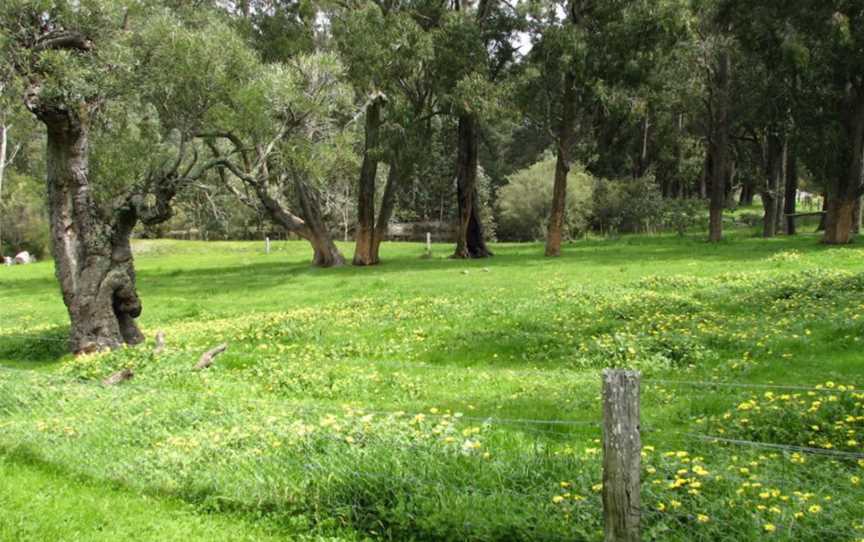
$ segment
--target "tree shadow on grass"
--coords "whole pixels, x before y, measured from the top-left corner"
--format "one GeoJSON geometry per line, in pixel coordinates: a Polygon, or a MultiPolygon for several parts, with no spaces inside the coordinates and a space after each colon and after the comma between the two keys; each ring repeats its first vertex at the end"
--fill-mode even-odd
{"type": "Polygon", "coordinates": [[[445,256],[438,246],[434,258],[422,259],[422,244],[400,244],[396,255],[385,244],[380,265],[367,267],[314,268],[306,261],[247,263],[210,268],[189,268],[166,271],[145,269],[139,271],[140,285],[148,291],[157,290],[160,295],[188,297],[197,292],[206,296],[208,292],[223,294],[238,291],[258,291],[312,278],[336,278],[349,282],[353,279],[383,278],[392,274],[447,270],[471,272],[475,269],[491,271],[510,268],[556,267],[563,263],[578,263],[587,266],[618,268],[653,262],[675,262],[691,261],[703,264],[727,262],[731,265],[765,259],[779,252],[792,249],[818,252],[829,249],[806,238],[779,239],[754,243],[737,240],[710,246],[699,238],[654,237],[644,238],[632,237],[615,241],[599,240],[580,241],[566,246],[560,258],[545,258],[540,244],[504,244],[493,247],[497,254],[492,258],[476,260],[455,260],[445,256]],[[417,258],[405,254],[416,246],[417,258]]]}
{"type": "Polygon", "coordinates": [[[69,353],[69,329],[65,326],[56,326],[52,328],[35,331],[20,331],[8,334],[0,334],[0,364],[9,367],[25,369],[38,368],[56,362],[69,353]]]}

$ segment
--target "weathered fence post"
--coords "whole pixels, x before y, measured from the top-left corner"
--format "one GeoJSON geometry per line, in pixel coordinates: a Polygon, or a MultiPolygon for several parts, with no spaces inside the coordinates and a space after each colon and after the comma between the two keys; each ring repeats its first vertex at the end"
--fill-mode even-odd
{"type": "Polygon", "coordinates": [[[427,256],[431,256],[432,252],[431,237],[431,232],[427,232],[426,235],[426,254],[427,256]]]}
{"type": "Polygon", "coordinates": [[[603,373],[603,487],[604,530],[606,542],[639,542],[641,506],[640,493],[641,440],[640,433],[640,375],[638,371],[606,369],[603,373]]]}
{"type": "Polygon", "coordinates": [[[269,237],[265,237],[265,253],[269,255],[270,253],[271,246],[270,239],[269,237]]]}

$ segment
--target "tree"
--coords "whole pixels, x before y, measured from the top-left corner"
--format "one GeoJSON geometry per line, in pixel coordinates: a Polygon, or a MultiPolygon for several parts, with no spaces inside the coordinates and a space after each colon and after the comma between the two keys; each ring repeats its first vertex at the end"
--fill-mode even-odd
{"type": "Polygon", "coordinates": [[[342,82],[342,66],[335,56],[328,54],[300,55],[288,64],[255,65],[258,76],[225,97],[218,114],[211,117],[198,135],[207,142],[215,160],[255,195],[250,197],[226,176],[220,179],[240,200],[253,207],[260,205],[274,223],[310,242],[313,249],[313,264],[322,267],[340,266],[345,260],[333,241],[322,215],[318,187],[347,159],[349,142],[340,128],[340,121],[348,112],[350,91],[342,82]],[[299,207],[299,213],[292,212],[292,199],[299,207]]]}
{"type": "MultiPolygon", "coordinates": [[[[547,256],[559,256],[560,252],[566,205],[567,179],[578,141],[584,146],[591,136],[592,121],[602,127],[597,131],[617,132],[620,126],[631,127],[630,117],[638,117],[638,147],[635,153],[624,152],[622,143],[604,145],[604,136],[598,135],[596,143],[597,162],[618,166],[628,158],[634,177],[644,177],[650,164],[648,148],[651,117],[648,95],[652,74],[660,72],[682,26],[681,5],[656,2],[569,0],[541,3],[531,18],[535,40],[527,59],[530,67],[522,100],[524,109],[551,133],[557,161],[545,252],[547,256]]],[[[608,175],[619,175],[618,171],[602,171],[608,175]]]]}
{"type": "Polygon", "coordinates": [[[427,66],[431,63],[433,51],[430,34],[417,21],[426,19],[422,9],[407,2],[364,2],[360,6],[335,13],[333,25],[334,41],[357,93],[364,118],[362,160],[358,183],[358,217],[355,239],[354,265],[374,265],[380,262],[379,250],[395,207],[398,186],[412,173],[416,148],[425,137],[424,121],[434,100],[427,66]],[[376,218],[376,188],[378,165],[382,160],[390,166],[376,218]]]}
{"type": "Polygon", "coordinates": [[[130,236],[137,223],[151,224],[166,220],[171,214],[171,200],[184,185],[201,176],[212,164],[200,163],[185,130],[206,107],[208,99],[196,91],[218,88],[227,81],[214,81],[214,74],[224,74],[242,63],[241,44],[216,24],[204,20],[196,35],[174,51],[177,70],[197,64],[200,86],[189,84],[194,78],[171,78],[171,87],[157,89],[140,76],[153,68],[148,55],[160,47],[177,45],[161,33],[167,29],[180,34],[186,31],[177,19],[162,10],[94,0],[71,3],[11,0],[0,15],[0,28],[5,36],[3,52],[24,87],[23,97],[25,105],[45,127],[48,199],[55,270],[71,322],[70,344],[73,352],[80,353],[142,342],[143,336],[135,321],[143,307],[136,288],[130,236]],[[135,178],[113,176],[130,171],[91,170],[92,143],[109,141],[108,133],[128,142],[133,133],[140,138],[138,151],[123,163],[147,166],[134,172],[135,178]],[[172,98],[166,101],[151,100],[158,94],[172,98]],[[180,115],[170,120],[164,113],[180,115]]]}
{"type": "Polygon", "coordinates": [[[854,0],[831,0],[820,2],[771,0],[755,3],[738,0],[724,0],[727,15],[742,21],[768,21],[776,36],[773,42],[764,40],[752,49],[768,62],[780,60],[793,71],[796,91],[792,116],[801,136],[795,154],[818,176],[824,177],[827,197],[824,242],[830,244],[849,243],[854,225],[854,209],[864,190],[862,167],[864,161],[864,51],[864,5],[854,0]]]}
{"type": "Polygon", "coordinates": [[[516,59],[516,48],[513,42],[513,33],[522,27],[522,18],[508,3],[491,0],[481,0],[475,4],[457,1],[453,3],[453,11],[444,15],[435,36],[435,59],[438,91],[441,102],[456,119],[456,190],[458,213],[457,217],[455,258],[482,258],[493,256],[486,243],[479,203],[478,186],[479,149],[482,121],[511,111],[504,80],[508,70],[516,59]]]}

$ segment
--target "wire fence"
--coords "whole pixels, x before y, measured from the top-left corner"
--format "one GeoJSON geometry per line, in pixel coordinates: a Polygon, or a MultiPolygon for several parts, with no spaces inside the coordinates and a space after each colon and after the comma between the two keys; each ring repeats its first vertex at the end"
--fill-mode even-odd
{"type": "MultiPolygon", "coordinates": [[[[541,437],[562,437],[561,430],[596,429],[602,426],[601,419],[585,419],[481,416],[452,412],[433,412],[427,409],[410,412],[373,406],[353,405],[312,404],[271,398],[233,397],[231,405],[222,404],[223,409],[232,406],[269,412],[277,408],[289,410],[288,415],[297,417],[350,411],[354,416],[369,415],[403,418],[421,417],[427,419],[477,423],[507,431],[515,429],[541,437]]],[[[705,445],[722,446],[729,449],[766,450],[774,453],[797,454],[846,462],[861,462],[864,458],[864,452],[839,450],[792,443],[761,441],[727,435],[715,435],[667,421],[656,427],[642,426],[646,438],[667,444],[674,440],[702,450],[705,445]]],[[[642,385],[690,388],[700,397],[723,390],[738,390],[743,392],[768,391],[799,393],[863,394],[856,386],[845,385],[830,387],[819,385],[685,380],[654,378],[645,378],[642,385]]],[[[133,381],[109,388],[91,380],[72,379],[54,374],[35,374],[30,371],[0,367],[0,372],[18,380],[25,376],[34,385],[81,386],[101,394],[109,394],[112,401],[121,402],[131,394],[145,393],[162,394],[170,393],[185,394],[187,390],[148,386],[133,381]]],[[[726,471],[723,478],[740,483],[759,483],[795,485],[807,477],[807,473],[782,477],[741,477],[726,471]]],[[[863,526],[840,531],[828,524],[819,527],[819,532],[851,540],[853,536],[864,537],[863,526]]],[[[393,473],[351,471],[340,474],[361,479],[378,477],[393,481],[393,473]]],[[[703,520],[690,512],[681,512],[682,529],[698,526],[703,520]]],[[[675,513],[642,508],[646,518],[675,518],[675,513]]],[[[349,505],[350,510],[380,513],[380,505],[349,505]]],[[[430,482],[416,475],[400,481],[408,484],[421,484],[430,482]]],[[[771,526],[792,533],[796,525],[766,523],[765,527],[771,526]]],[[[437,365],[403,362],[400,367],[420,367],[439,369],[437,365]]],[[[195,354],[191,349],[166,348],[166,352],[178,354],[195,354]]],[[[539,507],[547,498],[536,499],[536,494],[515,492],[522,497],[536,500],[539,507]]],[[[472,401],[471,397],[448,397],[452,400],[472,401]]],[[[705,534],[694,530],[692,539],[699,539],[705,534]]],[[[328,468],[325,464],[315,467],[309,462],[311,470],[328,468]]],[[[537,375],[550,376],[548,371],[536,371],[537,375]]],[[[831,488],[829,479],[820,489],[831,488]]],[[[501,487],[502,492],[513,492],[501,487]]],[[[369,362],[373,367],[378,360],[369,362]]],[[[724,394],[720,399],[731,398],[724,394]]]]}

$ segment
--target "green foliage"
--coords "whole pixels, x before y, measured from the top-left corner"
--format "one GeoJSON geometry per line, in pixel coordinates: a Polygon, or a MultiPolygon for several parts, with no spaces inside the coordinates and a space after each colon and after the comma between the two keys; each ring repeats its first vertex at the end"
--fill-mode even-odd
{"type": "Polygon", "coordinates": [[[665,226],[678,233],[678,235],[683,237],[687,231],[700,223],[704,215],[705,205],[701,200],[681,199],[670,199],[663,202],[663,222],[665,226]]]}
{"type": "Polygon", "coordinates": [[[4,181],[2,203],[0,203],[0,232],[2,236],[2,256],[15,254],[25,250],[40,259],[49,256],[50,241],[41,182],[26,175],[17,174],[13,171],[7,171],[7,177],[4,181]]]}
{"type": "MultiPolygon", "coordinates": [[[[546,230],[550,213],[556,164],[556,159],[548,153],[542,160],[510,176],[509,183],[498,191],[498,203],[500,211],[499,235],[502,239],[526,241],[545,238],[546,230]]],[[[567,238],[574,239],[581,234],[586,233],[592,211],[592,198],[595,180],[578,164],[574,164],[568,176],[568,188],[566,204],[564,233],[567,238]]]]}
{"type": "Polygon", "coordinates": [[[655,229],[662,224],[664,204],[653,176],[638,179],[624,179],[600,180],[595,184],[592,219],[593,226],[603,232],[637,232],[655,229]]]}

